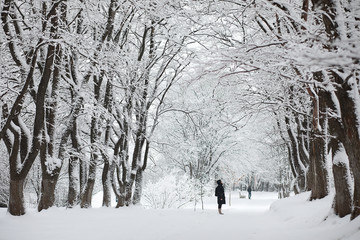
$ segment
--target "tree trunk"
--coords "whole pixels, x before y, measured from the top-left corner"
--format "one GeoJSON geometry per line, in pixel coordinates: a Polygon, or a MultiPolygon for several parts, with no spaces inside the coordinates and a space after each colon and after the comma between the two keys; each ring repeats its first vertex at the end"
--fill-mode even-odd
{"type": "MultiPolygon", "coordinates": [[[[310,152],[310,163],[312,166],[313,180],[311,190],[312,190],[310,200],[319,199],[323,198],[328,195],[328,174],[326,162],[327,157],[326,150],[326,137],[324,133],[325,122],[323,113],[326,111],[325,93],[320,89],[317,97],[313,97],[314,110],[313,117],[313,131],[311,135],[310,152]]],[[[323,74],[319,73],[318,76],[315,72],[315,77],[321,78],[323,74]]]]}
{"type": "MultiPolygon", "coordinates": [[[[135,189],[133,199],[133,204],[135,205],[140,203],[142,194],[143,184],[143,173],[147,166],[148,157],[150,146],[150,142],[148,141],[146,141],[145,151],[143,161],[143,165],[142,167],[138,169],[135,182],[135,189]]],[[[143,140],[142,145],[144,145],[144,141],[143,140]]]]}
{"type": "MultiPolygon", "coordinates": [[[[104,162],[104,166],[102,175],[103,193],[103,202],[102,206],[109,207],[111,206],[111,189],[110,162],[109,158],[106,154],[102,154],[103,156],[104,162]]],[[[107,109],[109,114],[113,113],[112,112],[113,90],[112,81],[108,80],[106,86],[104,101],[104,108],[107,109]]],[[[106,129],[105,134],[104,146],[107,148],[110,147],[109,144],[111,137],[111,132],[112,126],[111,128],[112,121],[111,119],[107,119],[106,129]]],[[[114,148],[114,153],[116,152],[114,148]]]]}
{"type": "Polygon", "coordinates": [[[24,187],[24,179],[11,179],[10,182],[10,190],[11,188],[9,199],[8,212],[12,215],[16,216],[20,216],[25,214],[24,199],[23,191],[24,187]]]}
{"type": "Polygon", "coordinates": [[[312,179],[313,177],[313,184],[311,188],[311,195],[310,200],[319,199],[323,198],[328,195],[328,188],[326,168],[325,160],[326,160],[325,146],[325,142],[323,138],[318,136],[314,136],[311,142],[310,157],[310,161],[312,165],[313,174],[312,179]]]}
{"type": "Polygon", "coordinates": [[[347,157],[344,149],[341,143],[337,142],[337,147],[333,144],[332,152],[333,160],[333,171],[335,187],[335,191],[336,191],[334,199],[334,203],[333,207],[336,215],[343,217],[351,213],[352,207],[352,194],[350,189],[351,181],[352,181],[347,161],[347,157]]]}
{"type": "Polygon", "coordinates": [[[88,173],[87,175],[88,170],[88,166],[86,162],[81,160],[80,163],[80,199],[82,199],[82,195],[85,191],[87,181],[88,177],[88,173]]]}
{"type": "Polygon", "coordinates": [[[95,179],[89,178],[87,182],[86,188],[82,196],[81,207],[82,208],[91,208],[92,195],[95,182],[95,179]]]}
{"type": "MultiPolygon", "coordinates": [[[[331,71],[333,78],[337,84],[333,86],[337,89],[336,94],[339,101],[341,113],[341,119],[344,130],[344,138],[342,142],[347,153],[351,170],[353,174],[354,182],[353,208],[351,218],[353,219],[360,215],[360,140],[359,125],[360,119],[358,106],[359,98],[359,89],[357,85],[358,79],[352,74],[357,71],[356,68],[350,65],[351,71],[346,78],[340,77],[337,72],[343,73],[340,75],[345,75],[344,70],[342,69],[336,69],[336,71],[331,71]]],[[[323,47],[331,52],[337,52],[340,50],[332,45],[336,40],[340,40],[340,35],[344,30],[342,21],[338,21],[338,14],[339,7],[335,1],[325,0],[312,0],[314,6],[320,10],[321,10],[322,20],[328,40],[328,43],[323,47]]],[[[352,41],[350,33],[346,37],[350,38],[344,41],[352,41]]]]}
{"type": "Polygon", "coordinates": [[[41,194],[40,201],[38,207],[38,211],[40,211],[46,209],[47,209],[53,206],[55,201],[55,189],[57,181],[57,178],[55,178],[51,175],[46,173],[44,174],[43,172],[42,179],[41,194]]]}
{"type": "Polygon", "coordinates": [[[289,117],[285,116],[285,122],[287,126],[287,132],[290,140],[291,152],[290,150],[292,163],[296,172],[296,183],[294,187],[298,189],[295,190],[300,193],[304,191],[305,190],[306,182],[305,178],[306,174],[306,170],[300,158],[299,145],[299,144],[298,140],[293,131],[292,126],[291,126],[289,117]]]}
{"type": "Polygon", "coordinates": [[[348,161],[348,157],[342,143],[344,140],[344,131],[343,127],[339,118],[341,115],[339,107],[338,109],[338,104],[334,104],[334,99],[337,99],[335,92],[328,91],[325,96],[327,105],[333,113],[332,115],[328,117],[330,141],[329,142],[329,153],[331,149],[332,154],[332,158],[333,164],[332,168],[334,180],[335,190],[335,195],[333,203],[333,208],[336,215],[343,217],[351,213],[352,207],[352,192],[351,185],[352,178],[350,172],[348,161]]]}
{"type": "MultiPolygon", "coordinates": [[[[353,219],[360,215],[360,139],[358,125],[359,127],[360,116],[356,114],[359,112],[357,107],[358,103],[356,99],[359,99],[359,95],[358,88],[355,77],[350,78],[345,80],[340,88],[338,88],[336,94],[338,97],[340,104],[342,122],[344,127],[344,132],[345,134],[343,144],[349,159],[349,163],[353,174],[354,182],[353,207],[351,218],[353,219]]],[[[339,76],[335,76],[339,78],[339,76]]]]}
{"type": "Polygon", "coordinates": [[[95,183],[97,166],[98,163],[99,153],[98,147],[96,145],[100,143],[98,141],[101,134],[99,127],[99,119],[97,115],[98,106],[100,99],[100,93],[102,81],[103,81],[104,71],[101,71],[100,76],[93,76],[94,98],[95,96],[94,108],[91,119],[90,135],[91,149],[91,156],[90,163],[88,180],[81,200],[81,208],[90,208],[91,206],[92,196],[95,183]]]}
{"type": "MultiPolygon", "coordinates": [[[[69,163],[69,168],[68,172],[69,176],[69,184],[68,203],[68,207],[71,208],[78,204],[80,197],[81,184],[79,184],[80,180],[79,179],[79,174],[81,180],[81,172],[79,172],[79,167],[80,157],[79,159],[80,150],[78,138],[77,121],[78,114],[80,109],[80,105],[79,105],[74,108],[74,114],[70,124],[71,130],[72,153],[70,156],[69,163]]],[[[82,103],[82,99],[80,99],[80,103],[82,103]]]]}
{"type": "Polygon", "coordinates": [[[68,201],[68,205],[67,203],[68,208],[72,208],[78,204],[79,196],[79,160],[78,156],[70,156],[69,163],[68,176],[69,174],[69,184],[68,201]]]}
{"type": "MultiPolygon", "coordinates": [[[[49,158],[48,154],[48,144],[46,140],[45,142],[45,136],[43,136],[43,142],[40,151],[40,158],[42,174],[40,200],[38,206],[38,210],[39,212],[45,209],[52,207],[55,201],[55,189],[58,177],[58,175],[59,171],[53,171],[53,167],[52,164],[53,164],[49,158]]],[[[55,165],[55,169],[57,168],[55,165]]]]}
{"type": "Polygon", "coordinates": [[[135,186],[133,200],[133,204],[135,205],[140,203],[141,199],[142,190],[143,184],[143,173],[142,169],[138,169],[136,176],[135,182],[135,186]]]}
{"type": "Polygon", "coordinates": [[[125,184],[125,196],[124,200],[125,206],[130,206],[132,198],[132,190],[133,186],[136,176],[136,174],[131,174],[130,179],[130,181],[125,184]]]}
{"type": "Polygon", "coordinates": [[[93,159],[91,162],[89,170],[89,175],[85,190],[82,196],[81,203],[81,208],[90,208],[91,206],[92,196],[95,183],[96,173],[96,166],[98,159],[98,155],[93,153],[93,159]]]}
{"type": "Polygon", "coordinates": [[[102,206],[105,207],[111,207],[111,182],[110,169],[110,165],[108,160],[105,160],[103,172],[102,176],[103,194],[103,201],[102,206]]]}
{"type": "MultiPolygon", "coordinates": [[[[47,209],[53,205],[55,201],[55,190],[62,164],[57,161],[60,159],[53,160],[55,156],[54,152],[56,120],[58,95],[61,73],[60,67],[62,62],[62,46],[59,44],[51,43],[48,47],[44,71],[42,76],[48,83],[52,78],[51,94],[45,102],[45,120],[46,120],[43,132],[43,140],[40,159],[42,168],[42,190],[40,200],[38,207],[38,211],[45,209],[47,209]]],[[[59,27],[60,29],[60,21],[65,22],[66,18],[67,6],[61,2],[52,1],[54,5],[51,11],[53,16],[49,19],[51,23],[50,28],[50,38],[57,40],[61,38],[59,27]]],[[[38,92],[38,96],[42,94],[46,95],[46,86],[42,93],[38,92]]]]}
{"type": "Polygon", "coordinates": [[[120,193],[118,197],[117,202],[116,208],[123,207],[125,206],[125,185],[123,185],[119,187],[119,191],[120,193]]]}

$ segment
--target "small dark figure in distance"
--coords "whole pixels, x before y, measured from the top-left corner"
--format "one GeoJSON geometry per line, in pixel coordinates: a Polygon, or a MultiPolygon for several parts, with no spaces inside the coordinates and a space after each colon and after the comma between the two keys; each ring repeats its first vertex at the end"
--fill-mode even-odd
{"type": "Polygon", "coordinates": [[[217,196],[218,210],[219,214],[223,215],[222,211],[221,210],[222,204],[226,204],[225,199],[224,188],[222,183],[221,180],[218,180],[217,183],[218,185],[215,190],[215,196],[217,196]]]}
{"type": "Polygon", "coordinates": [[[249,185],[247,189],[248,194],[248,198],[251,199],[251,194],[252,188],[251,190],[251,185],[249,185]]]}

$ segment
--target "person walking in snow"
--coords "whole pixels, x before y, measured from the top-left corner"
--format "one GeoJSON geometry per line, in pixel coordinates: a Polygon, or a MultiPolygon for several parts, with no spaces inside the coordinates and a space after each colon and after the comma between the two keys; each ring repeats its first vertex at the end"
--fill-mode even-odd
{"type": "Polygon", "coordinates": [[[224,188],[222,183],[221,180],[218,180],[217,183],[218,185],[215,190],[215,196],[217,197],[218,209],[219,214],[223,215],[222,211],[221,210],[222,204],[223,204],[227,203],[225,201],[225,197],[224,188]]]}
{"type": "Polygon", "coordinates": [[[247,189],[248,194],[248,198],[251,199],[251,194],[252,188],[251,190],[251,185],[249,185],[247,189]]]}

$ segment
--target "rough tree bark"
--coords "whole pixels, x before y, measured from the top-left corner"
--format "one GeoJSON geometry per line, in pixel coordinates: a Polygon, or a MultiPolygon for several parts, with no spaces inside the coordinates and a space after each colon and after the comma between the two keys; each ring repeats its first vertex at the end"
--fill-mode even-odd
{"type": "MultiPolygon", "coordinates": [[[[44,71],[40,80],[36,94],[34,122],[33,123],[32,140],[28,142],[29,148],[25,148],[23,144],[28,141],[31,137],[25,124],[21,121],[20,116],[25,95],[28,91],[29,87],[33,84],[33,77],[37,61],[38,51],[42,45],[42,38],[40,38],[35,48],[28,52],[22,54],[16,38],[21,36],[17,35],[13,36],[10,23],[17,24],[17,21],[9,21],[8,17],[10,13],[16,16],[15,12],[14,1],[10,0],[5,0],[1,16],[4,32],[9,40],[9,48],[14,61],[18,66],[23,74],[20,76],[26,76],[23,87],[14,103],[7,119],[1,131],[1,139],[8,134],[12,134],[13,138],[9,160],[10,162],[10,195],[8,212],[13,215],[22,215],[26,212],[23,203],[23,185],[24,180],[28,174],[30,169],[38,154],[41,146],[41,140],[44,129],[45,109],[45,97],[48,85],[50,80],[49,71],[44,71]],[[23,56],[26,56],[26,60],[22,61],[23,56]]],[[[46,16],[50,19],[56,16],[56,10],[58,9],[60,2],[56,2],[46,16]]],[[[54,45],[49,44],[48,51],[54,53],[54,45]]],[[[46,30],[47,22],[44,21],[43,30],[46,30]]],[[[48,55],[52,60],[54,56],[48,55]]],[[[15,29],[20,27],[14,26],[15,29]]]]}
{"type": "Polygon", "coordinates": [[[334,100],[337,99],[335,92],[326,91],[326,103],[329,109],[328,111],[328,116],[329,142],[328,147],[330,153],[331,150],[333,164],[332,168],[334,180],[335,190],[335,194],[333,202],[333,207],[334,211],[338,216],[343,217],[351,213],[352,207],[352,193],[350,188],[352,179],[350,172],[348,161],[348,157],[346,154],[344,147],[342,143],[344,140],[344,130],[342,125],[341,116],[341,110],[337,108],[338,104],[334,104],[334,100]]]}
{"type": "MultiPolygon", "coordinates": [[[[360,120],[358,105],[359,93],[358,83],[359,79],[355,74],[356,69],[344,70],[340,63],[339,67],[335,67],[329,72],[332,76],[332,80],[335,84],[337,100],[340,107],[341,119],[344,134],[343,137],[342,142],[349,160],[350,167],[353,174],[354,182],[353,207],[351,215],[351,219],[353,219],[360,215],[360,135],[358,127],[360,120]]],[[[341,21],[346,20],[354,21],[356,19],[342,19],[340,22],[338,17],[339,3],[332,0],[313,0],[314,9],[319,10],[325,30],[328,42],[323,47],[330,52],[338,52],[338,47],[334,44],[337,40],[341,41],[343,37],[345,41],[352,41],[352,34],[340,34],[348,31],[348,26],[341,21]]],[[[352,11],[345,6],[345,7],[345,11],[352,11]]],[[[358,58],[357,60],[353,60],[355,64],[358,64],[358,58]]]]}
{"type": "MultiPolygon", "coordinates": [[[[82,196],[81,203],[81,208],[86,208],[91,207],[91,203],[92,195],[96,177],[96,166],[98,163],[100,154],[99,150],[96,146],[99,142],[101,132],[100,131],[99,121],[97,112],[93,112],[91,123],[90,135],[91,149],[91,155],[89,171],[87,182],[82,196]]],[[[111,0],[108,10],[107,22],[98,44],[96,48],[94,59],[97,59],[99,54],[103,47],[105,42],[111,39],[113,31],[115,18],[116,14],[118,10],[118,0],[111,0]]],[[[94,74],[90,71],[84,78],[84,83],[93,76],[94,91],[94,95],[95,99],[94,106],[95,111],[100,105],[100,99],[101,87],[105,72],[103,71],[100,72],[100,76],[94,74]]],[[[96,60],[91,64],[96,65],[96,60]]]]}
{"type": "MultiPolygon", "coordinates": [[[[350,166],[353,176],[354,182],[353,205],[353,209],[351,214],[351,218],[353,219],[360,215],[360,136],[358,127],[360,120],[360,116],[357,115],[358,111],[358,103],[356,99],[360,98],[358,87],[354,76],[350,75],[347,79],[342,79],[343,81],[341,85],[341,88],[337,89],[336,94],[339,100],[341,112],[341,118],[344,128],[344,139],[343,144],[349,159],[350,166]]],[[[333,73],[337,80],[338,83],[341,77],[333,73]]]]}
{"type": "MultiPolygon", "coordinates": [[[[311,193],[310,200],[319,199],[323,198],[328,195],[328,174],[326,164],[326,137],[324,133],[325,121],[323,113],[326,111],[326,105],[324,99],[324,93],[320,88],[316,94],[312,89],[307,89],[312,99],[313,103],[313,111],[312,130],[310,140],[310,165],[312,176],[310,176],[312,184],[311,189],[311,193]]],[[[313,78],[322,78],[322,73],[315,73],[313,78]]]]}
{"type": "MultiPolygon", "coordinates": [[[[45,104],[47,105],[45,117],[46,119],[45,128],[43,132],[43,141],[40,152],[40,156],[42,171],[42,183],[40,200],[38,206],[38,211],[52,207],[55,201],[55,190],[62,164],[62,163],[52,159],[56,159],[54,151],[56,119],[57,110],[58,94],[61,75],[62,49],[61,45],[57,43],[50,43],[48,50],[43,73],[43,77],[49,79],[48,81],[52,80],[52,86],[50,98],[50,102],[45,104]]],[[[50,10],[52,16],[50,19],[50,38],[56,41],[61,38],[60,31],[60,25],[66,21],[66,12],[67,10],[66,1],[62,1],[62,4],[54,0],[53,3],[59,6],[50,10]]]]}
{"type": "MultiPolygon", "coordinates": [[[[91,151],[89,173],[86,186],[81,200],[81,208],[87,208],[91,207],[91,201],[96,178],[96,172],[97,166],[99,159],[99,150],[97,146],[100,134],[99,124],[99,120],[97,114],[95,110],[91,119],[90,135],[91,151]]],[[[95,98],[94,109],[98,109],[97,108],[100,97],[101,83],[103,78],[101,75],[99,80],[95,75],[94,77],[94,92],[95,98]]]]}
{"type": "Polygon", "coordinates": [[[291,152],[291,159],[296,172],[296,186],[294,186],[295,190],[295,192],[299,193],[304,191],[305,190],[306,182],[305,178],[306,174],[306,168],[303,163],[303,162],[300,158],[300,149],[298,149],[302,146],[299,146],[298,138],[293,131],[292,126],[291,128],[290,120],[288,116],[285,116],[285,122],[287,126],[287,132],[289,137],[291,149],[290,154],[291,152]]]}

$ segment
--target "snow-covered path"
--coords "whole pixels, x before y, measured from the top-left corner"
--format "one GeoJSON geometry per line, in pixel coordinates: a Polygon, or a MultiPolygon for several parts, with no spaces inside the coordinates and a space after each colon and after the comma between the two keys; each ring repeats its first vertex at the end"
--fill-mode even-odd
{"type": "Polygon", "coordinates": [[[327,221],[323,221],[324,217],[328,216],[331,203],[331,198],[313,202],[307,202],[308,193],[288,199],[277,201],[275,193],[253,193],[253,200],[241,199],[233,193],[231,206],[224,206],[224,215],[218,215],[215,197],[206,199],[205,204],[205,210],[196,210],[192,208],[175,210],[147,210],[140,207],[135,207],[119,209],[109,208],[77,209],[67,210],[63,208],[55,208],[38,213],[34,210],[29,210],[25,216],[15,217],[8,215],[4,209],[0,209],[0,240],[77,240],[81,239],[92,240],[118,239],[131,240],[216,240],[220,239],[233,240],[245,239],[250,240],[302,240],[307,239],[326,240],[339,239],[356,240],[360,239],[360,219],[350,222],[348,218],[341,219],[330,215],[327,221]]]}

